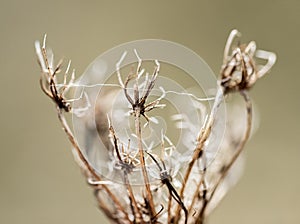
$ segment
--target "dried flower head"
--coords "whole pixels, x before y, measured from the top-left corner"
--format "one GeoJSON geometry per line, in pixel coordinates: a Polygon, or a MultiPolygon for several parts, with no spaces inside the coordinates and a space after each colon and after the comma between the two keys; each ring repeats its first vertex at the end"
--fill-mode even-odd
{"type": "Polygon", "coordinates": [[[73,70],[71,74],[71,78],[67,84],[67,78],[70,68],[71,62],[70,60],[68,64],[63,77],[63,84],[59,86],[57,82],[57,75],[61,72],[62,66],[62,61],[61,59],[55,67],[54,64],[54,56],[52,51],[46,51],[46,34],[44,37],[42,48],[37,40],[35,43],[36,53],[38,57],[38,62],[41,68],[42,72],[40,79],[40,85],[45,94],[51,98],[56,104],[59,108],[64,110],[69,113],[71,109],[71,103],[65,97],[65,95],[74,82],[75,76],[75,70],[73,70]]]}
{"type": "MultiPolygon", "coordinates": [[[[252,103],[247,91],[254,85],[256,81],[268,72],[275,62],[276,58],[275,54],[267,51],[257,50],[255,42],[234,46],[229,54],[234,39],[239,34],[237,30],[233,30],[229,36],[224,51],[224,59],[220,79],[216,84],[217,90],[212,107],[202,125],[190,123],[188,114],[176,114],[172,117],[180,129],[187,129],[183,145],[187,148],[187,152],[182,153],[180,148],[172,142],[162,128],[160,132],[160,138],[155,138],[157,142],[151,141],[148,145],[145,141],[147,128],[151,129],[152,123],[160,123],[151,113],[160,113],[157,109],[168,108],[167,104],[163,103],[168,93],[191,97],[197,100],[191,109],[190,113],[194,113],[199,110],[206,114],[207,109],[196,96],[188,92],[178,92],[174,90],[165,90],[161,85],[159,89],[162,94],[151,101],[151,94],[155,89],[158,79],[161,66],[158,60],[154,60],[154,67],[151,77],[143,66],[143,59],[134,51],[137,63],[122,80],[121,65],[126,55],[126,51],[116,65],[117,84],[98,83],[97,85],[118,87],[119,91],[112,90],[107,92],[99,99],[100,103],[95,105],[95,112],[91,114],[86,114],[88,106],[83,106],[75,116],[83,116],[86,128],[84,134],[86,152],[75,138],[65,119],[64,113],[77,113],[79,108],[71,109],[69,102],[79,99],[66,100],[65,94],[70,87],[74,86],[74,71],[68,84],[66,79],[70,66],[69,62],[63,80],[63,84],[58,84],[56,76],[61,69],[61,62],[53,68],[53,53],[47,53],[44,39],[42,48],[36,41],[36,51],[42,71],[41,82],[41,88],[56,104],[60,121],[67,135],[73,146],[75,159],[83,171],[88,183],[94,190],[99,207],[110,219],[116,223],[204,223],[209,214],[239,177],[240,173],[240,155],[250,135],[252,123],[252,103]],[[231,117],[222,117],[218,111],[227,95],[240,93],[245,103],[246,116],[245,121],[245,130],[237,132],[231,117]],[[91,154],[94,142],[101,139],[106,149],[106,155],[92,154],[92,160],[105,170],[105,174],[96,169],[86,154],[91,154]],[[124,105],[125,114],[119,109],[117,117],[112,115],[113,108],[110,103],[120,96],[121,91],[125,100],[116,103],[124,105]],[[215,133],[222,122],[231,127],[226,131],[220,145],[216,146],[215,133]],[[131,119],[133,125],[129,128],[120,127],[113,122],[113,118],[122,119],[131,119]],[[268,60],[265,65],[259,66],[255,61],[254,57],[268,60]],[[119,129],[125,129],[128,138],[121,136],[119,129]],[[97,116],[95,126],[91,125],[90,119],[97,116]],[[217,147],[219,151],[215,154],[211,152],[217,147]],[[98,128],[98,135],[92,134],[98,128]]],[[[81,96],[85,96],[87,103],[92,97],[83,90],[81,96]]]]}
{"type": "Polygon", "coordinates": [[[225,46],[223,64],[221,71],[221,85],[225,87],[227,91],[228,90],[243,90],[251,88],[255,83],[258,79],[265,75],[271,68],[274,64],[276,60],[276,56],[274,53],[256,49],[256,44],[253,40],[247,44],[240,44],[234,47],[233,48],[230,55],[230,49],[235,38],[241,35],[237,30],[232,30],[225,46]],[[254,57],[267,60],[266,64],[260,68],[255,63],[254,57]]]}

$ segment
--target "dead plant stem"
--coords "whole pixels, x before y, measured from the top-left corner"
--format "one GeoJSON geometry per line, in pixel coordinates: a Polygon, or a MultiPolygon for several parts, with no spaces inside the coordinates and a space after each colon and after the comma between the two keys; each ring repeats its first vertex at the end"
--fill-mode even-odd
{"type": "Polygon", "coordinates": [[[151,218],[156,214],[154,205],[153,198],[150,187],[149,179],[148,174],[146,168],[145,160],[144,155],[143,145],[142,141],[141,124],[140,118],[141,118],[140,108],[136,106],[135,111],[135,124],[136,134],[138,141],[139,158],[141,163],[141,167],[143,175],[146,191],[146,196],[149,203],[150,214],[151,218]]]}
{"type": "MultiPolygon", "coordinates": [[[[59,119],[62,125],[63,129],[68,137],[70,142],[71,142],[75,149],[77,154],[87,170],[93,177],[97,181],[101,181],[101,178],[91,166],[82,153],[70,129],[67,123],[63,112],[62,109],[57,106],[58,116],[59,119]]],[[[119,201],[115,196],[108,188],[107,186],[103,185],[103,188],[111,198],[112,200],[117,206],[120,210],[125,216],[125,220],[126,218],[130,223],[130,220],[127,213],[119,201]]]]}
{"type": "Polygon", "coordinates": [[[245,145],[248,140],[250,136],[252,124],[252,103],[247,91],[244,90],[239,92],[242,96],[246,104],[247,119],[246,130],[244,135],[238,146],[234,155],[227,166],[225,168],[216,184],[211,193],[207,204],[206,205],[202,207],[202,211],[199,215],[198,219],[204,220],[205,212],[208,203],[212,200],[214,196],[216,191],[227,175],[230,169],[237,159],[243,150],[245,145]],[[202,216],[204,217],[200,217],[200,216],[202,216]]]}
{"type": "Polygon", "coordinates": [[[126,186],[129,197],[131,200],[133,204],[134,210],[135,210],[134,212],[133,210],[134,220],[136,220],[136,214],[138,218],[138,223],[144,223],[143,220],[143,218],[135,198],[134,195],[131,185],[128,178],[128,174],[126,173],[124,173],[124,182],[126,186]]]}
{"type": "MultiPolygon", "coordinates": [[[[205,127],[201,130],[197,140],[198,142],[193,155],[192,159],[188,165],[187,171],[186,171],[182,185],[180,192],[180,198],[183,199],[184,195],[185,187],[187,183],[193,167],[195,163],[199,158],[199,156],[201,152],[202,151],[206,141],[210,135],[211,133],[212,127],[214,123],[216,116],[218,110],[223,100],[224,96],[224,88],[220,85],[219,85],[212,109],[209,117],[208,120],[204,126],[205,127]]],[[[176,211],[175,222],[175,223],[178,222],[179,218],[179,214],[180,206],[177,205],[176,211]]]]}

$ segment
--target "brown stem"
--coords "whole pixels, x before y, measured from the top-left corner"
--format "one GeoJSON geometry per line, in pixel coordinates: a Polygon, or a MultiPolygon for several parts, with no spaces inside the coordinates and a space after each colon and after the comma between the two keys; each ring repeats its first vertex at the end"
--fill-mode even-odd
{"type": "Polygon", "coordinates": [[[199,181],[196,186],[196,192],[195,190],[194,195],[190,206],[188,210],[189,214],[190,214],[195,203],[198,198],[199,200],[198,194],[199,196],[199,192],[198,190],[203,182],[204,176],[205,175],[202,175],[200,180],[199,181]]]}
{"type": "Polygon", "coordinates": [[[138,141],[139,157],[141,165],[144,181],[145,186],[146,190],[146,196],[149,203],[150,214],[151,218],[156,214],[154,205],[153,198],[150,187],[149,179],[148,174],[146,168],[144,156],[144,152],[143,147],[141,130],[140,115],[140,109],[138,106],[135,110],[135,124],[136,134],[138,141]]]}
{"type": "Polygon", "coordinates": [[[133,209],[134,207],[135,211],[133,211],[133,215],[134,215],[136,221],[136,216],[137,214],[138,222],[136,223],[144,223],[143,218],[135,198],[134,195],[133,191],[128,178],[128,175],[125,170],[124,175],[124,182],[126,186],[128,194],[129,194],[129,198],[130,198],[133,204],[133,209]]]}
{"type": "Polygon", "coordinates": [[[206,198],[204,198],[202,207],[199,214],[197,220],[196,218],[196,223],[200,223],[200,224],[204,223],[205,219],[205,211],[207,206],[209,202],[210,201],[206,198]]]}
{"type": "Polygon", "coordinates": [[[202,216],[204,217],[199,217],[200,219],[204,219],[205,213],[207,206],[214,196],[216,191],[220,185],[227,175],[230,169],[237,159],[243,150],[245,145],[248,140],[250,136],[252,124],[252,103],[247,91],[243,90],[245,91],[240,91],[240,93],[244,99],[246,104],[247,118],[247,123],[246,130],[244,136],[240,142],[236,150],[236,152],[232,158],[229,163],[225,168],[221,176],[213,189],[213,190],[208,201],[204,207],[203,205],[202,212],[202,216]]]}
{"type": "MultiPolygon", "coordinates": [[[[218,110],[220,106],[224,96],[224,88],[221,86],[219,86],[211,112],[207,122],[204,127],[205,128],[201,130],[197,140],[199,142],[198,143],[194,151],[194,153],[192,159],[188,165],[187,171],[186,171],[182,185],[182,187],[180,193],[180,198],[183,199],[185,187],[188,181],[191,172],[194,165],[203,149],[204,145],[206,141],[210,135],[215,119],[218,110]]],[[[177,206],[175,219],[175,223],[178,222],[179,218],[180,211],[180,206],[177,206]]]]}
{"type": "MultiPolygon", "coordinates": [[[[82,153],[70,129],[66,121],[63,111],[58,107],[57,106],[58,116],[58,117],[62,125],[63,129],[68,137],[69,141],[71,142],[75,149],[77,154],[78,155],[80,160],[83,164],[86,167],[84,167],[93,177],[97,181],[101,181],[101,178],[91,166],[82,153]]],[[[119,201],[109,189],[106,185],[102,185],[103,188],[111,198],[112,200],[117,206],[120,210],[125,216],[125,220],[126,218],[130,223],[130,220],[127,213],[119,201]]]]}

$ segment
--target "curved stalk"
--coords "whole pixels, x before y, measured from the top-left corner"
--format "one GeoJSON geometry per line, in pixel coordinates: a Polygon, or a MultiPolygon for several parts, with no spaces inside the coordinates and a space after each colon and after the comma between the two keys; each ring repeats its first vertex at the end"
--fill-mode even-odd
{"type": "MultiPolygon", "coordinates": [[[[212,109],[209,117],[207,122],[202,130],[201,130],[197,140],[199,142],[198,143],[194,151],[194,153],[192,159],[188,165],[187,171],[186,171],[180,192],[180,198],[183,199],[184,195],[185,188],[191,173],[192,169],[193,168],[195,163],[199,158],[203,149],[204,145],[206,141],[209,137],[211,133],[212,127],[214,123],[216,116],[218,110],[223,100],[224,96],[224,89],[223,87],[219,85],[218,89],[212,109]]],[[[180,206],[177,206],[176,211],[175,219],[175,223],[178,222],[179,218],[179,214],[180,206]]]]}
{"type": "Polygon", "coordinates": [[[220,185],[227,175],[230,169],[237,159],[243,150],[245,145],[248,140],[250,136],[252,124],[252,103],[250,98],[246,90],[240,92],[246,104],[247,120],[246,130],[244,136],[240,142],[237,148],[236,152],[232,158],[229,163],[225,168],[221,176],[212,191],[209,198],[208,203],[205,204],[202,208],[198,217],[199,220],[203,220],[203,221],[199,223],[203,223],[205,216],[205,211],[209,203],[213,198],[215,194],[216,191],[220,185]]]}
{"type": "MultiPolygon", "coordinates": [[[[70,129],[66,121],[63,111],[57,105],[58,117],[62,125],[62,127],[68,137],[69,141],[71,142],[75,149],[77,154],[78,155],[80,160],[83,164],[86,167],[84,167],[93,177],[97,181],[101,181],[101,178],[91,166],[82,153],[70,129]]],[[[102,185],[103,188],[111,198],[112,200],[124,215],[126,220],[128,220],[130,223],[130,220],[127,213],[119,201],[115,196],[109,189],[106,185],[102,185]]]]}

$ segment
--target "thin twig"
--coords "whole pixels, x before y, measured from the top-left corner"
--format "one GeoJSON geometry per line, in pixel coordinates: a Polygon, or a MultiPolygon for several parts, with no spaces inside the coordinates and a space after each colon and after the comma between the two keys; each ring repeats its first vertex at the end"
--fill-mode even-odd
{"type": "MultiPolygon", "coordinates": [[[[70,141],[74,147],[78,156],[79,156],[80,161],[84,164],[85,167],[93,177],[97,181],[101,181],[101,178],[91,166],[82,153],[70,129],[67,123],[63,112],[61,108],[57,107],[58,117],[62,125],[63,129],[68,137],[70,141]]],[[[117,206],[124,215],[126,220],[130,221],[130,220],[126,211],[123,207],[119,201],[115,196],[109,189],[106,185],[102,185],[103,188],[111,198],[112,200],[117,206]]]]}
{"type": "Polygon", "coordinates": [[[138,141],[138,151],[140,163],[141,168],[143,176],[146,193],[147,204],[149,209],[150,217],[151,217],[150,222],[152,222],[152,218],[156,215],[155,207],[152,193],[151,192],[150,184],[148,174],[146,167],[145,159],[144,154],[142,134],[141,125],[141,115],[149,122],[149,117],[145,114],[153,109],[160,107],[158,99],[156,103],[152,103],[145,105],[147,99],[155,84],[155,82],[159,72],[160,65],[158,61],[155,61],[156,65],[150,80],[146,84],[142,95],[140,95],[139,84],[139,79],[144,71],[140,69],[142,61],[135,49],[135,53],[138,59],[138,65],[135,73],[133,72],[129,73],[124,83],[121,78],[120,69],[120,64],[123,60],[123,56],[116,66],[119,82],[123,89],[125,96],[132,107],[132,114],[134,115],[135,131],[136,136],[138,141]],[[129,95],[128,91],[128,85],[131,80],[135,81],[133,88],[134,89],[133,94],[133,98],[129,95]]]}
{"type": "Polygon", "coordinates": [[[200,193],[199,191],[200,187],[203,182],[204,175],[202,173],[202,175],[199,181],[196,185],[196,189],[194,193],[192,201],[188,210],[189,212],[189,214],[192,210],[195,203],[198,198],[199,200],[199,193],[200,193]]]}
{"type": "Polygon", "coordinates": [[[131,202],[130,204],[132,208],[132,213],[134,217],[134,224],[136,221],[136,219],[137,217],[140,223],[142,220],[142,215],[141,213],[134,195],[133,192],[131,185],[128,178],[128,175],[132,170],[134,166],[129,159],[129,161],[124,161],[120,154],[119,146],[118,143],[118,139],[116,135],[115,131],[108,117],[109,129],[112,139],[113,145],[118,159],[122,169],[124,175],[123,177],[123,181],[126,187],[129,198],[131,202]]]}
{"type": "MultiPolygon", "coordinates": [[[[245,101],[246,105],[247,119],[246,130],[242,139],[237,147],[236,151],[234,155],[227,166],[226,166],[221,175],[221,176],[217,182],[210,195],[208,202],[212,200],[214,196],[216,191],[227,175],[230,169],[237,159],[243,150],[245,145],[248,140],[250,136],[252,124],[252,103],[250,98],[246,90],[244,91],[240,91],[240,93],[245,101]]],[[[202,207],[202,211],[201,218],[199,215],[199,218],[204,220],[205,213],[208,203],[206,205],[202,207]]]]}
{"type": "MultiPolygon", "coordinates": [[[[193,167],[194,167],[195,162],[199,159],[199,156],[202,151],[206,141],[210,135],[216,116],[218,110],[223,100],[224,96],[224,88],[221,86],[219,86],[211,112],[207,122],[202,130],[201,130],[197,140],[198,140],[198,143],[194,151],[194,153],[192,159],[189,163],[184,178],[180,192],[180,197],[183,198],[184,196],[184,191],[189,178],[193,167]]],[[[177,206],[175,218],[176,223],[179,219],[179,211],[180,207],[178,206],[177,206]]]]}
{"type": "Polygon", "coordinates": [[[126,173],[125,172],[127,171],[124,171],[124,184],[126,185],[127,191],[129,195],[130,200],[131,199],[134,209],[133,213],[134,217],[134,220],[138,219],[138,221],[136,222],[140,223],[140,222],[144,223],[144,222],[141,212],[139,208],[136,200],[130,183],[128,178],[128,174],[126,173]]]}
{"type": "Polygon", "coordinates": [[[155,209],[153,198],[150,187],[149,179],[148,174],[146,168],[145,162],[143,145],[141,131],[140,111],[140,109],[138,108],[136,108],[135,113],[135,126],[136,134],[138,141],[139,157],[141,164],[142,171],[146,190],[146,195],[148,200],[150,211],[150,215],[151,217],[155,215],[156,214],[155,209]]]}

